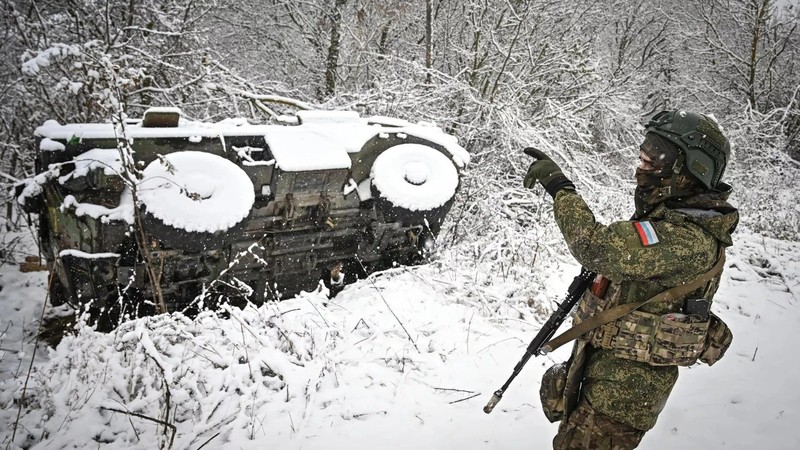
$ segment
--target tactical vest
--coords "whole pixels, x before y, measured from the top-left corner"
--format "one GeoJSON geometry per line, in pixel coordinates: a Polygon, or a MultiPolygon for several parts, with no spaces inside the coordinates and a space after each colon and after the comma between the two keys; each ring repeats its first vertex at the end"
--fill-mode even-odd
{"type": "MultiPolygon", "coordinates": [[[[685,298],[700,297],[710,302],[719,285],[721,271],[709,281],[704,288],[669,302],[668,313],[656,314],[639,310],[634,310],[615,320],[593,329],[580,337],[595,347],[611,350],[616,357],[645,363],[655,366],[688,366],[700,361],[712,365],[722,357],[732,341],[732,334],[723,321],[710,312],[707,320],[695,315],[684,314],[675,305],[682,305],[685,298]]],[[[624,289],[617,283],[612,283],[601,298],[596,295],[590,290],[586,291],[573,315],[573,324],[577,325],[604,311],[621,304],[624,289]]]]}

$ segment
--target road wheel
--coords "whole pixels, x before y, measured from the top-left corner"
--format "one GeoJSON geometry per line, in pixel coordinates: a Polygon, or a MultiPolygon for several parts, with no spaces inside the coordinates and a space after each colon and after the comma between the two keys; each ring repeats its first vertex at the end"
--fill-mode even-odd
{"type": "Polygon", "coordinates": [[[143,219],[149,235],[164,246],[189,251],[203,251],[217,249],[235,240],[241,230],[244,220],[249,214],[255,200],[254,187],[247,174],[234,163],[222,157],[207,152],[186,151],[168,154],[150,163],[143,172],[143,179],[137,187],[138,196],[145,212],[143,219]]]}
{"type": "Polygon", "coordinates": [[[419,144],[402,144],[387,149],[376,158],[371,171],[372,195],[376,202],[376,206],[383,215],[386,222],[398,222],[406,226],[422,225],[424,229],[437,232],[452,204],[459,182],[458,172],[451,158],[434,148],[419,144]]]}

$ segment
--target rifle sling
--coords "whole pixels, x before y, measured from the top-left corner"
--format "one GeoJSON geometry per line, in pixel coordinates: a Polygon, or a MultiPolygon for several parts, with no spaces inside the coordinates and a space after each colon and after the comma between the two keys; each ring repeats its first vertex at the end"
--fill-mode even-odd
{"type": "Polygon", "coordinates": [[[543,345],[542,352],[548,353],[594,329],[614,321],[647,304],[678,299],[700,288],[706,283],[721,272],[724,266],[725,258],[724,251],[720,251],[721,254],[715,266],[705,273],[691,282],[674,287],[644,301],[619,305],[607,310],[599,312],[587,320],[572,327],[543,345]]]}

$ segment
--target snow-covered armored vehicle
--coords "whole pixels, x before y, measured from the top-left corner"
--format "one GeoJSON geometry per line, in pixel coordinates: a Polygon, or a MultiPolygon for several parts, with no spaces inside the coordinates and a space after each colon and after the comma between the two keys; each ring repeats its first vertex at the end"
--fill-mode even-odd
{"type": "Polygon", "coordinates": [[[59,124],[50,120],[36,130],[37,174],[20,189],[18,201],[26,211],[38,213],[40,248],[54,274],[50,289],[52,302],[110,308],[122,298],[130,305],[152,305],[158,295],[168,310],[179,310],[220,299],[258,303],[314,289],[333,272],[333,286],[341,277],[335,267],[342,263],[348,276],[367,274],[395,263],[413,263],[437,233],[459,186],[459,175],[470,157],[454,138],[435,126],[382,117],[361,118],[356,112],[302,110],[274,125],[252,125],[241,119],[208,124],[181,119],[179,109],[151,107],[142,118],[115,124],[59,124]]]}

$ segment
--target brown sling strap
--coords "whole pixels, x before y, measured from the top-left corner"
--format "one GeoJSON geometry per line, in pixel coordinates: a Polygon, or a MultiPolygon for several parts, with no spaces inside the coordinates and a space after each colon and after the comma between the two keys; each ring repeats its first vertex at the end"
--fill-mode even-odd
{"type": "Polygon", "coordinates": [[[594,329],[616,320],[646,304],[678,299],[700,288],[706,283],[721,272],[724,266],[725,259],[724,250],[720,249],[720,256],[715,266],[705,273],[691,282],[674,287],[642,302],[622,304],[596,314],[587,320],[576,325],[544,344],[541,349],[542,354],[548,353],[594,329]]]}

